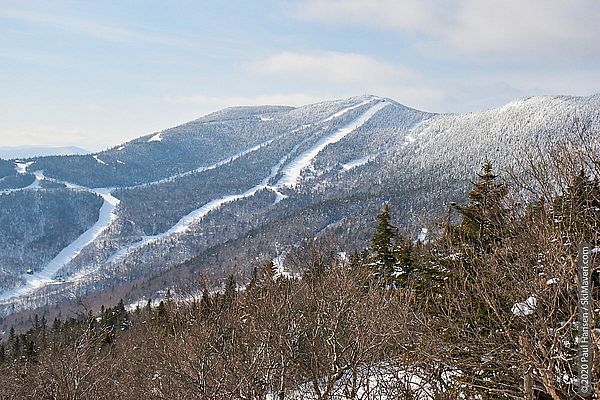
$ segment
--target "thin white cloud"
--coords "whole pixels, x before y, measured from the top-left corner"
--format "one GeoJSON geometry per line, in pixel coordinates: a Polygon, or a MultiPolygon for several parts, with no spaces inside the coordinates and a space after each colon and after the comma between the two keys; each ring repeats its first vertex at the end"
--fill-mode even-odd
{"type": "Polygon", "coordinates": [[[441,91],[424,83],[423,78],[419,73],[402,65],[396,65],[380,61],[364,54],[354,53],[316,51],[304,53],[288,51],[283,51],[249,63],[244,66],[245,71],[259,75],[269,77],[271,82],[278,77],[282,85],[292,81],[294,85],[307,88],[314,93],[327,93],[326,98],[338,98],[354,96],[358,94],[372,94],[394,98],[408,105],[417,106],[425,106],[431,101],[437,102],[442,100],[444,96],[441,91]]]}
{"type": "Polygon", "coordinates": [[[412,79],[419,74],[407,68],[396,66],[376,60],[366,55],[354,53],[334,52],[325,52],[303,53],[286,51],[272,55],[264,59],[249,63],[247,67],[250,71],[268,75],[275,75],[298,79],[338,84],[357,83],[370,83],[385,82],[412,79]]]}
{"type": "Polygon", "coordinates": [[[62,30],[84,35],[100,40],[125,43],[142,42],[165,45],[173,45],[179,43],[175,39],[161,35],[145,31],[100,23],[89,19],[44,14],[27,11],[12,9],[0,9],[0,19],[7,19],[23,23],[46,26],[62,30]]]}
{"type": "Polygon", "coordinates": [[[529,58],[573,57],[580,59],[598,59],[600,51],[600,25],[597,20],[600,13],[600,2],[593,0],[556,1],[552,0],[457,0],[453,1],[427,0],[307,0],[296,2],[295,14],[301,18],[333,24],[355,24],[401,31],[420,35],[415,39],[426,47],[436,50],[457,51],[465,54],[520,57],[529,58]]]}

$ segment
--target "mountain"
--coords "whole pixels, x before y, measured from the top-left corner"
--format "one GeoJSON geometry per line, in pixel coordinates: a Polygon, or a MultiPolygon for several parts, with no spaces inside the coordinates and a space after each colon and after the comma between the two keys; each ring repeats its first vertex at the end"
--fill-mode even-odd
{"type": "Polygon", "coordinates": [[[545,96],[520,99],[496,109],[464,114],[433,114],[409,108],[390,99],[369,95],[296,107],[272,106],[228,108],[168,130],[148,135],[96,154],[38,157],[16,162],[0,161],[0,306],[3,314],[121,287],[145,286],[140,293],[198,278],[198,274],[218,276],[230,270],[247,271],[258,260],[273,258],[307,245],[314,238],[332,235],[340,239],[340,252],[362,247],[368,242],[376,214],[384,202],[389,202],[404,233],[416,236],[453,201],[461,201],[472,177],[486,159],[492,161],[499,171],[519,170],[534,147],[542,151],[563,140],[577,141],[582,128],[596,136],[600,125],[600,94],[591,97],[545,96]]]}
{"type": "Polygon", "coordinates": [[[88,151],[76,146],[64,146],[60,147],[44,146],[0,146],[0,158],[7,159],[16,159],[23,158],[23,159],[42,156],[59,155],[72,155],[89,153],[88,151]]]}

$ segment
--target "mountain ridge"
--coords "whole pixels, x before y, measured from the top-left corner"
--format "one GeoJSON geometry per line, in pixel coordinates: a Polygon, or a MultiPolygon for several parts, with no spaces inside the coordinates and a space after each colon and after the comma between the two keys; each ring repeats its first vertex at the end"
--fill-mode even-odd
{"type": "MultiPolygon", "coordinates": [[[[203,258],[207,272],[234,268],[239,259],[265,256],[309,237],[335,231],[347,240],[347,250],[364,244],[364,234],[372,224],[372,217],[385,200],[395,204],[404,223],[401,229],[419,231],[424,221],[438,214],[446,202],[460,198],[470,177],[484,159],[490,159],[503,168],[517,165],[528,146],[550,146],[558,139],[574,139],[573,124],[578,118],[595,133],[600,125],[600,95],[584,97],[552,96],[519,99],[502,107],[466,114],[429,114],[377,96],[361,96],[298,107],[261,106],[224,109],[170,129],[146,135],[110,149],[85,156],[35,158],[4,180],[20,180],[16,187],[0,189],[0,203],[32,192],[41,199],[57,190],[93,194],[106,204],[109,195],[117,199],[105,226],[50,277],[44,277],[46,284],[18,298],[9,295],[24,282],[34,282],[25,270],[42,271],[49,255],[41,249],[22,248],[31,253],[30,263],[9,267],[0,248],[0,268],[6,278],[0,284],[7,289],[2,304],[29,307],[90,291],[101,290],[115,282],[154,276],[210,251],[223,256],[203,258]],[[239,255],[231,256],[227,243],[238,243],[242,248],[239,255]]],[[[22,208],[10,211],[27,219],[26,202],[22,208]]],[[[0,244],[8,236],[0,230],[0,244]]]]}

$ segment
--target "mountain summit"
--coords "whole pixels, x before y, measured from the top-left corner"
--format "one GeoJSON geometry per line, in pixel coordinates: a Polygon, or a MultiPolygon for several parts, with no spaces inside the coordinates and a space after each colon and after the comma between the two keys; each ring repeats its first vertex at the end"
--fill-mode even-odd
{"type": "Polygon", "coordinates": [[[139,138],[96,154],[42,157],[0,162],[0,303],[4,313],[143,281],[159,277],[171,286],[195,273],[215,274],[251,268],[248,260],[276,256],[309,238],[335,233],[346,239],[343,251],[365,244],[375,215],[383,202],[391,202],[403,224],[400,229],[417,234],[426,222],[441,212],[443,204],[460,199],[472,175],[486,159],[492,161],[499,170],[517,167],[531,148],[547,148],[558,141],[577,139],[579,126],[596,133],[600,125],[600,96],[581,97],[553,96],[523,98],[496,109],[464,114],[433,114],[406,107],[390,99],[373,96],[363,96],[296,107],[272,106],[227,108],[182,125],[139,138]]]}

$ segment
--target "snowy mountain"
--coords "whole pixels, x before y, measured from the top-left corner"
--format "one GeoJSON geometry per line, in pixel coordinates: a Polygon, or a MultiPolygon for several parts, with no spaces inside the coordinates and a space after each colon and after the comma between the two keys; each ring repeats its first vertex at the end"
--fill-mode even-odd
{"type": "Polygon", "coordinates": [[[0,305],[4,313],[99,291],[139,280],[148,281],[158,276],[172,284],[195,273],[216,274],[225,270],[250,268],[250,260],[273,257],[287,247],[298,245],[315,236],[334,234],[343,240],[343,252],[367,243],[374,217],[384,202],[389,201],[404,231],[415,235],[451,201],[460,201],[471,178],[484,160],[491,160],[500,170],[517,167],[526,151],[575,137],[578,127],[584,126],[596,135],[600,127],[600,95],[585,97],[549,96],[520,99],[497,109],[459,115],[436,115],[409,108],[389,99],[365,96],[320,103],[297,108],[273,106],[229,108],[168,130],[148,135],[96,154],[42,157],[0,163],[0,305]]]}

